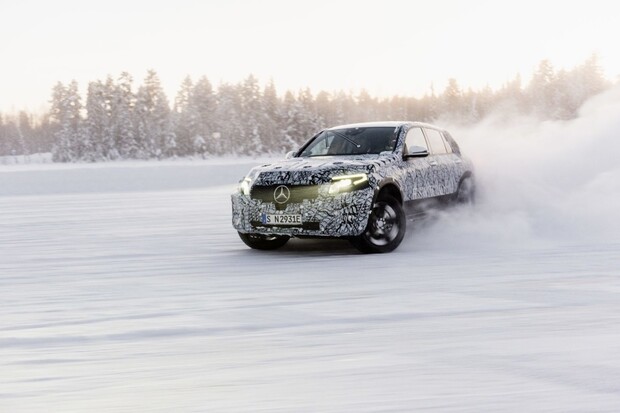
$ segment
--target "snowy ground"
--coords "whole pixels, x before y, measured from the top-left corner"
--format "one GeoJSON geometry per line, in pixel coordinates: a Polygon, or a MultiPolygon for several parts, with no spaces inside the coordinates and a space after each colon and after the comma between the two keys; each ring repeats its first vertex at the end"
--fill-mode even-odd
{"type": "Polygon", "coordinates": [[[294,241],[278,252],[257,252],[244,247],[230,225],[229,192],[253,161],[245,160],[225,163],[113,164],[96,167],[45,165],[38,168],[0,170],[0,412],[393,412],[397,411],[488,412],[518,411],[555,412],[615,412],[620,411],[620,241],[612,235],[581,237],[574,227],[554,237],[553,222],[540,233],[531,227],[541,216],[522,211],[505,211],[484,200],[477,210],[454,210],[413,230],[395,254],[361,256],[345,242],[294,241]]]}
{"type": "Polygon", "coordinates": [[[414,412],[620,412],[620,160],[620,87],[589,102],[575,121],[538,123],[530,120],[489,119],[468,129],[454,129],[464,149],[474,158],[482,196],[474,209],[452,209],[411,229],[398,251],[388,255],[360,255],[344,241],[293,241],[276,252],[257,252],[244,247],[231,227],[229,197],[234,184],[255,160],[154,162],[83,165],[0,165],[0,412],[414,412]]]}

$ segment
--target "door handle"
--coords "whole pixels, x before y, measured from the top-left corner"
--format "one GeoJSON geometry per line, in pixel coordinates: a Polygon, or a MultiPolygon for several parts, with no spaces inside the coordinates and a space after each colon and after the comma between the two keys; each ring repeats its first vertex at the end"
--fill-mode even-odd
{"type": "Polygon", "coordinates": [[[433,160],[434,161],[431,161],[429,162],[431,166],[437,166],[438,164],[437,162],[433,160]]]}

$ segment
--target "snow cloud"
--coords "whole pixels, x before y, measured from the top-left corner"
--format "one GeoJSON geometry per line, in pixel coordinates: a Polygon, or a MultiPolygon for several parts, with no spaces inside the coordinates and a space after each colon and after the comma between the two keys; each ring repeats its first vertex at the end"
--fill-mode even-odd
{"type": "Polygon", "coordinates": [[[457,248],[483,246],[509,247],[515,244],[535,244],[549,242],[580,243],[603,239],[618,239],[620,232],[620,118],[620,87],[616,87],[585,102],[576,119],[568,121],[543,121],[498,113],[471,127],[449,126],[467,155],[475,162],[479,193],[478,202],[475,208],[461,208],[441,213],[438,219],[414,237],[417,249],[422,242],[439,243],[457,248]]]}

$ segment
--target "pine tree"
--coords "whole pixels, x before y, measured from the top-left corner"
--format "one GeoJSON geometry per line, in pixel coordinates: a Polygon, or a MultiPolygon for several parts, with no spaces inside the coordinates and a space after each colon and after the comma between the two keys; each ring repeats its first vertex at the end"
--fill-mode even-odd
{"type": "MultiPolygon", "coordinates": [[[[500,90],[494,93],[489,86],[482,91],[484,95],[483,101],[484,105],[483,109],[480,113],[479,119],[483,117],[489,113],[495,111],[512,114],[525,113],[527,106],[526,97],[522,85],[521,76],[517,75],[514,79],[504,84],[500,90]]],[[[477,93],[479,96],[480,92],[477,93]]]]}
{"type": "Polygon", "coordinates": [[[307,88],[299,92],[298,98],[298,102],[300,106],[300,123],[299,127],[300,135],[297,139],[297,144],[298,146],[302,144],[308,139],[318,132],[320,126],[314,98],[309,88],[307,88]]]}
{"type": "Polygon", "coordinates": [[[241,117],[241,98],[238,86],[227,84],[223,84],[219,86],[217,96],[217,108],[216,115],[217,123],[216,140],[219,153],[224,153],[241,154],[245,152],[245,131],[242,127],[239,121],[241,117]]]}
{"type": "Polygon", "coordinates": [[[450,78],[441,98],[440,109],[440,113],[449,117],[456,119],[460,119],[462,114],[461,109],[463,106],[463,94],[456,79],[450,78]]]}
{"type": "Polygon", "coordinates": [[[527,89],[530,110],[544,118],[549,117],[555,110],[554,104],[556,93],[555,89],[556,83],[556,75],[552,65],[548,60],[541,61],[530,82],[527,89]]]}
{"type": "Polygon", "coordinates": [[[50,113],[48,112],[39,117],[37,122],[32,121],[33,128],[32,133],[32,138],[29,143],[30,153],[44,153],[51,152],[54,144],[54,137],[58,126],[51,121],[50,113]]]}
{"type": "Polygon", "coordinates": [[[333,105],[334,109],[334,117],[339,120],[334,124],[340,124],[351,123],[353,115],[355,108],[355,102],[353,98],[350,93],[348,94],[343,91],[339,91],[335,96],[333,105]]]}
{"type": "Polygon", "coordinates": [[[15,132],[11,120],[3,116],[0,116],[0,156],[6,156],[13,155],[17,153],[17,146],[18,146],[15,132]]]}
{"type": "Polygon", "coordinates": [[[93,161],[105,159],[110,159],[110,153],[113,148],[110,120],[110,107],[104,84],[101,81],[89,82],[86,105],[87,116],[85,121],[87,134],[84,158],[93,161]]]}
{"type": "Polygon", "coordinates": [[[311,93],[308,88],[299,92],[298,97],[296,97],[289,91],[286,92],[283,104],[284,128],[284,138],[283,147],[284,151],[294,150],[298,149],[300,145],[316,133],[320,128],[315,104],[311,93]]]}
{"type": "Polygon", "coordinates": [[[207,77],[203,76],[195,84],[190,97],[190,110],[195,118],[195,123],[196,129],[192,138],[192,149],[194,153],[204,156],[208,153],[221,153],[221,149],[218,145],[222,142],[216,137],[215,133],[217,127],[215,118],[216,114],[217,106],[216,98],[214,94],[212,86],[207,77]]]}
{"type": "Polygon", "coordinates": [[[9,154],[10,153],[8,136],[7,129],[7,128],[4,122],[4,117],[1,112],[0,115],[0,156],[5,156],[9,154]]]}
{"type": "Polygon", "coordinates": [[[253,155],[264,153],[265,149],[263,145],[261,133],[262,128],[260,123],[262,119],[261,115],[262,111],[261,95],[257,80],[253,75],[249,75],[244,81],[241,86],[240,92],[241,96],[241,116],[240,120],[244,133],[245,137],[242,148],[244,154],[253,155]]]}
{"type": "Polygon", "coordinates": [[[55,144],[52,150],[53,160],[57,162],[74,162],[81,159],[85,152],[85,148],[89,145],[84,141],[83,124],[80,112],[82,109],[77,83],[74,79],[66,88],[60,81],[53,90],[51,116],[56,121],[59,127],[54,137],[55,144]]]}
{"type": "Polygon", "coordinates": [[[376,98],[371,97],[369,93],[364,89],[362,89],[356,98],[356,109],[355,114],[353,120],[355,122],[362,122],[380,120],[377,116],[377,112],[376,107],[378,102],[377,102],[376,98]]]}
{"type": "Polygon", "coordinates": [[[569,119],[576,116],[579,109],[587,99],[605,90],[609,85],[604,76],[596,55],[592,55],[588,60],[581,65],[566,73],[561,77],[561,83],[558,87],[562,92],[564,110],[563,114],[565,119],[569,119]]]}
{"type": "Polygon", "coordinates": [[[335,125],[339,124],[334,113],[334,106],[331,99],[330,94],[324,91],[320,91],[317,95],[315,102],[316,112],[317,110],[317,117],[321,130],[327,125],[335,125]]]}
{"type": "Polygon", "coordinates": [[[137,140],[141,150],[138,156],[145,158],[151,157],[160,158],[164,156],[172,156],[176,154],[176,143],[174,134],[171,127],[170,116],[170,108],[166,97],[161,86],[160,81],[155,71],[149,70],[145,79],[144,83],[138,90],[135,109],[137,129],[137,140]]]}
{"type": "Polygon", "coordinates": [[[111,115],[112,120],[114,145],[118,153],[121,158],[138,158],[140,153],[140,147],[136,138],[134,108],[136,99],[132,91],[132,85],[133,79],[129,73],[123,72],[120,76],[117,84],[113,89],[113,101],[111,115]]]}
{"type": "Polygon", "coordinates": [[[175,99],[175,102],[172,114],[173,128],[176,137],[179,155],[188,155],[194,153],[194,137],[198,134],[197,127],[197,122],[195,110],[192,106],[192,99],[194,84],[188,75],[183,81],[175,99]]]}
{"type": "Polygon", "coordinates": [[[29,116],[25,112],[21,111],[17,117],[13,116],[8,116],[4,117],[0,114],[0,156],[7,156],[28,155],[29,153],[28,146],[26,142],[26,137],[32,133],[32,129],[29,116]]]}
{"type": "Polygon", "coordinates": [[[27,114],[25,111],[20,111],[18,117],[17,123],[18,139],[18,144],[20,149],[20,154],[28,156],[31,152],[28,143],[32,143],[34,135],[33,121],[32,116],[27,114]]]}
{"type": "Polygon", "coordinates": [[[283,106],[284,125],[283,132],[284,135],[282,145],[284,152],[298,149],[300,141],[302,140],[303,134],[303,118],[305,118],[302,107],[291,91],[287,91],[284,97],[283,106]]]}
{"type": "Polygon", "coordinates": [[[259,123],[261,136],[265,146],[265,151],[274,151],[281,145],[282,135],[282,114],[281,103],[277,95],[274,83],[272,79],[264,88],[262,96],[262,115],[259,123]]]}

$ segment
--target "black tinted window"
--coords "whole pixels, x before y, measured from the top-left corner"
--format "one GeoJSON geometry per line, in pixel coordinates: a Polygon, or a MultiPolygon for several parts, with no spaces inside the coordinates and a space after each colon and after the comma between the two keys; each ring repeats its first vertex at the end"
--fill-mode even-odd
{"type": "Polygon", "coordinates": [[[326,130],[322,132],[317,136],[305,147],[300,156],[321,156],[344,155],[377,154],[387,151],[393,151],[396,142],[395,127],[367,127],[365,128],[349,128],[326,130]]]}

